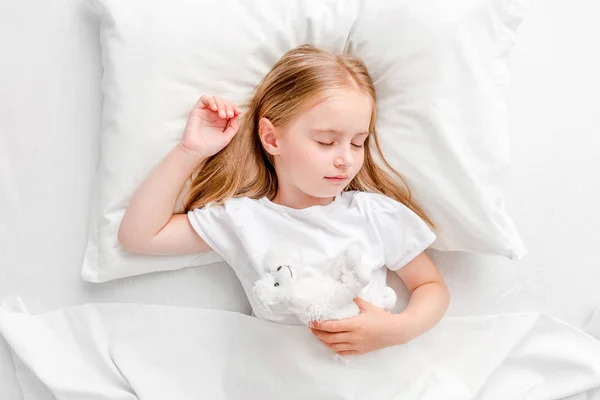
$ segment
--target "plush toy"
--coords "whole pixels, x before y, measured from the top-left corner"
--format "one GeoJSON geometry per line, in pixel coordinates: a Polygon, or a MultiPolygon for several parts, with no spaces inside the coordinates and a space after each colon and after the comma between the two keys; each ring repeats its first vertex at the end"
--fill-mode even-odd
{"type": "Polygon", "coordinates": [[[396,303],[396,293],[386,285],[380,293],[361,293],[371,280],[371,269],[362,262],[362,256],[357,246],[350,246],[338,256],[327,272],[301,265],[300,256],[295,250],[281,248],[269,252],[265,258],[265,270],[263,276],[256,281],[253,290],[254,297],[270,315],[269,319],[276,321],[281,320],[283,315],[293,315],[306,325],[311,321],[337,320],[356,316],[361,312],[353,299],[358,296],[378,307],[390,311],[396,303]]]}

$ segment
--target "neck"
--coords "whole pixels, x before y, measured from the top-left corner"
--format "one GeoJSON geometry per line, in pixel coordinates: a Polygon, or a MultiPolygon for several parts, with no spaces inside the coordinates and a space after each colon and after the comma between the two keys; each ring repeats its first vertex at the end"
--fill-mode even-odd
{"type": "Polygon", "coordinates": [[[284,188],[280,188],[271,202],[295,209],[302,209],[313,206],[319,205],[323,206],[331,203],[334,199],[333,197],[319,198],[308,195],[295,188],[291,190],[285,190],[284,188]]]}

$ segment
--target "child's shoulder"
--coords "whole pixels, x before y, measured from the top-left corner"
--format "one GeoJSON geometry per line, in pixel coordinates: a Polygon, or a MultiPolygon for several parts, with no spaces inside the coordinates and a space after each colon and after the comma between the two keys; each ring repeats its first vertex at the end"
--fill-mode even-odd
{"type": "Polygon", "coordinates": [[[200,207],[195,210],[202,210],[206,211],[210,210],[211,212],[216,213],[228,212],[241,209],[250,206],[258,204],[258,200],[255,200],[248,197],[232,197],[220,202],[211,202],[206,204],[200,207]]]}
{"type": "Polygon", "coordinates": [[[359,191],[347,191],[349,192],[344,192],[342,196],[348,199],[350,203],[355,205],[366,212],[396,212],[401,209],[405,208],[404,204],[383,194],[359,191]]]}

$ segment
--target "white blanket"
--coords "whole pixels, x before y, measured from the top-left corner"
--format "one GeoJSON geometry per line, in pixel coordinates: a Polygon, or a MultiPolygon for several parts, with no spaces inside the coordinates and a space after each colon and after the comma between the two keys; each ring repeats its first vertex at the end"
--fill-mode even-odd
{"type": "Polygon", "coordinates": [[[52,392],[58,400],[203,399],[379,399],[558,399],[600,386],[600,342],[591,336],[545,314],[527,313],[444,319],[432,330],[406,345],[392,347],[365,355],[347,366],[337,363],[330,357],[333,353],[319,342],[305,327],[280,325],[229,311],[134,304],[88,304],[32,316],[21,310],[17,303],[5,302],[0,309],[0,330],[15,353],[52,392]]]}

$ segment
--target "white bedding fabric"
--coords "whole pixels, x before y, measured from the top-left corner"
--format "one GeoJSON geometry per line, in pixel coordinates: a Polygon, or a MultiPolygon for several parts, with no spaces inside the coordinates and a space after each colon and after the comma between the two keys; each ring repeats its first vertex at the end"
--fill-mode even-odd
{"type": "Polygon", "coordinates": [[[332,352],[321,344],[305,327],[276,324],[235,312],[167,306],[128,304],[90,304],[66,308],[36,316],[25,313],[14,297],[0,306],[0,330],[17,355],[50,390],[57,399],[99,400],[160,399],[323,399],[445,399],[558,399],[600,387],[600,340],[542,313],[521,313],[474,317],[445,318],[434,329],[405,345],[392,347],[365,355],[348,365],[339,364],[331,358],[332,352]]]}
{"type": "Polygon", "coordinates": [[[507,61],[529,3],[525,0],[414,0],[400,2],[381,0],[262,1],[258,0],[201,1],[195,0],[94,0],[101,20],[103,113],[102,117],[101,160],[93,191],[88,244],[82,268],[82,278],[91,282],[103,282],[128,276],[213,263],[221,259],[215,252],[159,257],[128,253],[117,239],[118,228],[134,191],[180,139],[190,109],[202,93],[219,94],[244,107],[254,88],[284,52],[306,42],[336,53],[350,51],[365,61],[377,91],[377,130],[384,153],[391,166],[404,175],[415,198],[436,225],[437,238],[431,247],[440,250],[465,251],[505,256],[516,261],[528,253],[512,220],[504,206],[504,195],[498,184],[505,178],[509,164],[506,93],[509,77],[507,61]],[[225,14],[227,29],[222,30],[225,14]]]}

